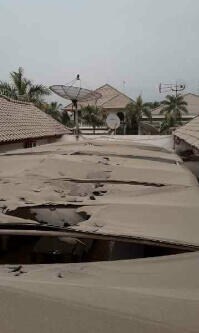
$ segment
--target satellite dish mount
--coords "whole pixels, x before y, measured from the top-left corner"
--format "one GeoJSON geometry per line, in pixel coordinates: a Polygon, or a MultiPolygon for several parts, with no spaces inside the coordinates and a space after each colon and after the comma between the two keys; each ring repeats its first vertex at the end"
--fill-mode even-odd
{"type": "Polygon", "coordinates": [[[82,88],[81,85],[80,75],[78,73],[76,77],[76,78],[70,82],[66,85],[54,85],[50,87],[51,90],[58,95],[63,98],[71,101],[72,103],[72,111],[75,112],[75,131],[76,137],[78,140],[79,136],[79,131],[78,110],[78,102],[84,101],[95,100],[95,101],[101,97],[101,94],[97,92],[82,88]]]}
{"type": "Polygon", "coordinates": [[[75,117],[75,133],[77,140],[79,137],[79,127],[78,112],[78,106],[77,101],[78,103],[77,99],[73,99],[75,100],[72,100],[72,111],[74,107],[75,117]]]}

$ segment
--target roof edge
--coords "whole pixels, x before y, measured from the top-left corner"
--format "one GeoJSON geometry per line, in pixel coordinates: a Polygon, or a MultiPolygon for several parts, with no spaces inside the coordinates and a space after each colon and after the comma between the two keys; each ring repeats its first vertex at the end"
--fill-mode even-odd
{"type": "Polygon", "coordinates": [[[96,91],[106,86],[107,86],[114,90],[118,93],[124,96],[129,99],[134,103],[136,102],[130,97],[116,88],[111,85],[107,83],[103,85],[96,89],[94,90],[96,91]]]}
{"type": "MultiPolygon", "coordinates": [[[[135,101],[130,97],[124,93],[120,91],[116,88],[107,83],[103,85],[92,91],[95,91],[93,92],[100,90],[100,89],[105,87],[107,86],[114,90],[115,90],[115,91],[117,94],[117,95],[111,97],[110,100],[111,100],[119,96],[118,95],[118,94],[121,95],[122,95],[131,100],[132,103],[135,103],[135,101]]],[[[67,108],[71,108],[69,107],[73,104],[71,103],[70,103],[64,107],[64,111],[65,109],[67,112],[67,108]]],[[[107,101],[105,101],[102,105],[108,102],[109,100],[107,101]]]]}
{"type": "Polygon", "coordinates": [[[18,104],[29,105],[35,105],[31,102],[23,101],[14,99],[4,95],[0,94],[0,98],[2,98],[10,102],[18,104]]]}

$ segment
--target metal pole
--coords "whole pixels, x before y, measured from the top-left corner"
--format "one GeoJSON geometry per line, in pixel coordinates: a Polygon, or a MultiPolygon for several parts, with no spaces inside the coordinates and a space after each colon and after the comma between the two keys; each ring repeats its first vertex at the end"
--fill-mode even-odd
{"type": "Polygon", "coordinates": [[[77,101],[72,102],[74,103],[75,109],[75,119],[76,133],[76,138],[78,141],[79,137],[79,127],[78,116],[78,112],[77,101]]]}

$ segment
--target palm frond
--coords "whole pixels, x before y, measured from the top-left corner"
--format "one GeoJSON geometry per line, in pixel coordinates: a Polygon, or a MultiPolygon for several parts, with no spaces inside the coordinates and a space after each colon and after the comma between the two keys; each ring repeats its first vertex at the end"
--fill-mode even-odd
{"type": "Polygon", "coordinates": [[[171,107],[169,105],[164,107],[160,110],[160,115],[167,113],[169,113],[171,111],[171,107]]]}
{"type": "Polygon", "coordinates": [[[17,93],[15,87],[6,82],[2,81],[0,81],[0,94],[6,96],[10,98],[17,99],[17,93]]]}
{"type": "Polygon", "coordinates": [[[38,97],[46,95],[47,96],[51,94],[51,91],[49,89],[42,85],[31,85],[29,91],[28,90],[28,95],[31,97],[29,98],[34,97],[38,97]]]}

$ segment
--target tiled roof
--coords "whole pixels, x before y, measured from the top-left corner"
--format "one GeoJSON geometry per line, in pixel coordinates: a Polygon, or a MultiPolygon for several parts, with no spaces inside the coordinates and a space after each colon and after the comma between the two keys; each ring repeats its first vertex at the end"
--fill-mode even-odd
{"type": "Polygon", "coordinates": [[[40,138],[44,137],[57,136],[69,133],[71,132],[61,124],[55,120],[50,116],[36,107],[31,103],[13,100],[3,96],[0,96],[0,142],[18,141],[30,138],[40,138]]]}
{"type": "MultiPolygon", "coordinates": [[[[199,96],[191,93],[188,93],[183,95],[184,99],[184,101],[186,101],[188,105],[187,106],[188,111],[188,115],[184,115],[183,113],[183,117],[185,117],[189,115],[196,116],[198,116],[199,114],[199,96]]],[[[155,115],[159,115],[162,108],[162,106],[160,106],[152,110],[152,115],[155,116],[155,115]]]]}
{"type": "Polygon", "coordinates": [[[199,149],[199,116],[198,116],[185,125],[177,129],[173,134],[186,142],[192,146],[198,149],[199,149]]]}
{"type": "MultiPolygon", "coordinates": [[[[97,104],[95,100],[87,102],[82,102],[78,104],[79,108],[84,107],[88,105],[95,105],[103,109],[123,109],[125,108],[127,104],[134,102],[131,98],[126,95],[115,88],[108,84],[106,84],[101,87],[95,90],[95,91],[100,93],[102,97],[97,100],[97,104]]],[[[72,105],[73,104],[69,104],[65,109],[66,110],[71,111],[72,105]]]]}

